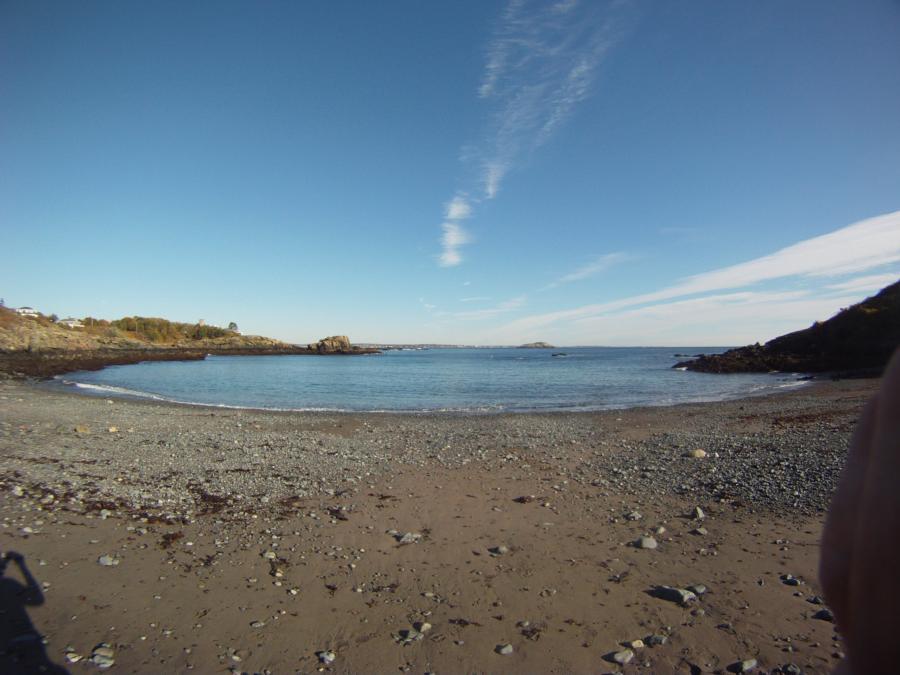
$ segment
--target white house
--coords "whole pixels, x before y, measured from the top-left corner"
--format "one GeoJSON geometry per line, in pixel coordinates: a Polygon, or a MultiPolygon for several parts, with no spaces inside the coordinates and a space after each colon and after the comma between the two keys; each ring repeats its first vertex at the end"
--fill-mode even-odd
{"type": "Polygon", "coordinates": [[[39,317],[40,313],[30,307],[21,307],[15,309],[15,312],[21,316],[34,317],[39,317]]]}
{"type": "Polygon", "coordinates": [[[68,328],[79,329],[84,328],[84,325],[81,320],[74,318],[68,318],[58,321],[57,323],[68,328]]]}

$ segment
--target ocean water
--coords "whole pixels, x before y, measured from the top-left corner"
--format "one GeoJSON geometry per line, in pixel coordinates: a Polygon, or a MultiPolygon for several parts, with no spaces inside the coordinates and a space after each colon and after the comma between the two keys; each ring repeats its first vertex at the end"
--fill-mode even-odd
{"type": "Polygon", "coordinates": [[[721,400],[786,390],[805,384],[794,374],[711,375],[671,369],[683,354],[718,351],[707,348],[580,348],[548,349],[438,349],[391,351],[375,356],[209,356],[205,361],[155,362],[109,367],[100,371],[71,373],[58,377],[53,384],[91,395],[137,397],[192,404],[286,410],[421,412],[437,411],[500,412],[551,411],[583,411],[721,400]]]}

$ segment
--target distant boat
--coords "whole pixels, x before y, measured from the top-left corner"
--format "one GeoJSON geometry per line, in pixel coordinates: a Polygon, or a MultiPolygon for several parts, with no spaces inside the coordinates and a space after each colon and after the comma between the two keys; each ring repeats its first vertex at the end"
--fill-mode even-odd
{"type": "Polygon", "coordinates": [[[565,353],[559,352],[561,353],[554,353],[553,352],[552,357],[567,357],[568,355],[569,354],[565,353]]]}

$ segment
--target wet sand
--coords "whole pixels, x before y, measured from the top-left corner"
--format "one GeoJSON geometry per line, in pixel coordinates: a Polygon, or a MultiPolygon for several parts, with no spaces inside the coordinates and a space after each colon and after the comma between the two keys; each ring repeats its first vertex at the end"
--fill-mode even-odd
{"type": "MultiPolygon", "coordinates": [[[[723,672],[737,662],[756,658],[759,671],[772,672],[791,663],[808,673],[830,672],[842,650],[831,623],[821,617],[816,569],[823,516],[856,416],[876,381],[823,382],[787,394],[728,402],[583,414],[474,416],[309,414],[214,409],[76,396],[17,382],[0,382],[0,550],[18,552],[42,589],[41,603],[23,609],[45,641],[40,657],[73,673],[96,671],[108,655],[114,673],[198,672],[479,673],[723,672]],[[654,588],[702,584],[707,590],[685,606],[656,596],[654,588]],[[633,646],[631,662],[617,665],[610,655],[651,636],[665,644],[633,646]],[[656,549],[634,546],[639,537],[653,537],[656,549]],[[103,643],[111,649],[90,662],[94,648],[103,643]]],[[[25,581],[14,564],[7,565],[4,580],[25,581]]],[[[17,665],[8,652],[0,662],[11,673],[17,665]]]]}

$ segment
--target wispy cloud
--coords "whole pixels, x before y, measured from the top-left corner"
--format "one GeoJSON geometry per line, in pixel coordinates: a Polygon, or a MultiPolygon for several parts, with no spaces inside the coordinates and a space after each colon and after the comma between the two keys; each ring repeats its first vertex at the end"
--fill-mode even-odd
{"type": "Polygon", "coordinates": [[[899,280],[900,280],[900,274],[894,272],[890,273],[861,276],[838,283],[828,285],[827,288],[831,290],[843,292],[847,291],[852,292],[869,292],[879,290],[899,280]]]}
{"type": "Polygon", "coordinates": [[[517,335],[562,321],[571,321],[593,316],[597,317],[628,308],[677,298],[751,286],[763,282],[791,278],[812,279],[842,276],[874,269],[900,261],[900,210],[861,221],[827,234],[806,240],[761,257],[742,263],[691,276],[673,285],[654,292],[602,303],[587,305],[571,309],[524,317],[506,326],[505,330],[517,335]]]}
{"type": "Polygon", "coordinates": [[[596,275],[616,265],[632,259],[632,257],[622,251],[601,255],[596,257],[588,263],[572,272],[563,276],[547,285],[542,290],[547,290],[566,284],[586,279],[596,275]]]}
{"type": "Polygon", "coordinates": [[[571,114],[574,108],[589,95],[596,72],[606,53],[619,40],[620,10],[623,3],[582,2],[567,0],[551,4],[511,0],[497,25],[487,51],[487,62],[478,94],[491,105],[491,121],[488,132],[475,153],[481,160],[483,193],[488,200],[497,196],[503,178],[530,153],[548,141],[571,114]]]}
{"type": "MultiPolygon", "coordinates": [[[[619,39],[622,10],[628,3],[617,0],[612,2],[564,0],[549,4],[532,0],[509,0],[494,28],[487,50],[484,73],[477,94],[488,106],[486,128],[480,140],[466,147],[464,161],[473,167],[478,186],[471,198],[455,197],[445,205],[445,238],[447,224],[469,217],[479,201],[493,199],[499,194],[504,179],[552,137],[571,115],[578,104],[589,96],[598,69],[607,53],[619,39]]],[[[445,243],[440,265],[454,266],[463,262],[459,245],[448,249],[445,243]]]]}
{"type": "Polygon", "coordinates": [[[473,320],[489,318],[514,311],[524,306],[527,300],[527,296],[521,295],[502,302],[493,307],[477,310],[458,312],[452,313],[454,318],[462,320],[473,320]]]}
{"type": "Polygon", "coordinates": [[[491,298],[487,296],[477,296],[471,297],[460,298],[459,301],[464,303],[473,302],[482,302],[490,300],[491,298]]]}
{"type": "Polygon", "coordinates": [[[457,195],[445,205],[445,218],[452,221],[466,219],[471,215],[472,211],[471,206],[464,195],[457,195]]]}
{"type": "Polygon", "coordinates": [[[457,223],[447,221],[442,225],[443,231],[442,241],[443,249],[439,259],[440,265],[446,267],[459,265],[463,260],[458,249],[470,241],[470,235],[457,223]]]}

